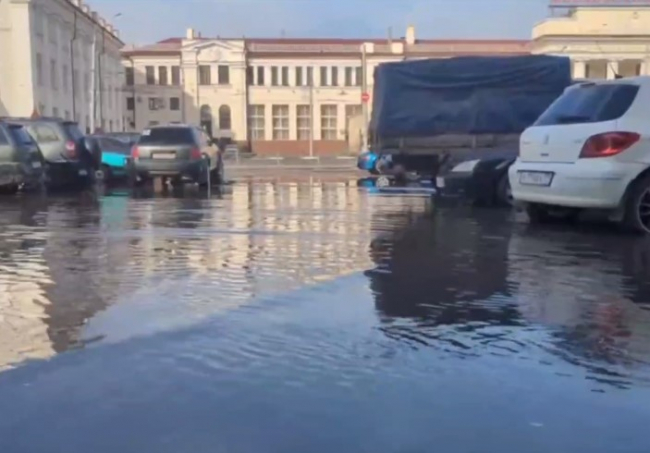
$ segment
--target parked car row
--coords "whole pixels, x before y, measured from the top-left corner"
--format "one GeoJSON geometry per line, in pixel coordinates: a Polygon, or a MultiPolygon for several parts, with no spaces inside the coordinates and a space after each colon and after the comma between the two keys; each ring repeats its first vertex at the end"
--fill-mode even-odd
{"type": "Polygon", "coordinates": [[[222,153],[217,142],[208,136],[202,129],[189,125],[176,124],[149,128],[140,134],[126,133],[97,134],[84,136],[75,122],[49,117],[33,118],[0,118],[0,193],[13,194],[19,191],[40,188],[85,187],[99,180],[109,181],[123,179],[137,185],[145,184],[158,177],[175,185],[188,182],[197,183],[202,186],[224,183],[224,167],[222,153]]]}

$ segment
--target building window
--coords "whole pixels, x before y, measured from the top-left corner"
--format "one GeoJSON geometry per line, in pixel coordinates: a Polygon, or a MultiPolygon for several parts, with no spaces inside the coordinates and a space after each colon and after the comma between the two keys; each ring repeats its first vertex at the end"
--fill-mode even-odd
{"type": "Polygon", "coordinates": [[[166,66],[160,66],[158,69],[158,75],[159,75],[158,79],[159,85],[168,85],[168,74],[167,72],[168,70],[166,66]]]}
{"type": "Polygon", "coordinates": [[[314,82],[313,73],[313,67],[307,67],[307,85],[309,86],[313,86],[314,82]]]}
{"type": "Polygon", "coordinates": [[[271,85],[274,86],[278,86],[279,84],[279,80],[278,67],[271,67],[271,85]]]}
{"type": "Polygon", "coordinates": [[[255,84],[254,77],[254,68],[250,66],[249,65],[246,69],[246,81],[247,85],[251,86],[255,84]]]}
{"type": "Polygon", "coordinates": [[[132,111],[136,110],[135,109],[135,101],[134,97],[127,97],[126,102],[127,110],[132,111]]]}
{"type": "Polygon", "coordinates": [[[321,67],[320,70],[320,86],[328,86],[328,67],[321,67]]]}
{"type": "Polygon", "coordinates": [[[151,97],[148,99],[149,109],[151,111],[161,110],[165,108],[164,102],[164,98],[155,97],[151,97]]]}
{"type": "Polygon", "coordinates": [[[230,107],[226,105],[222,105],[219,109],[218,116],[219,114],[219,126],[220,130],[231,130],[231,111],[230,107]]]}
{"type": "Polygon", "coordinates": [[[180,67],[178,66],[172,66],[171,69],[171,84],[175,86],[180,86],[181,84],[180,67]]]}
{"type": "Polygon", "coordinates": [[[282,67],[281,71],[282,79],[282,86],[289,86],[289,68],[285,66],[286,67],[282,67]]]}
{"type": "Polygon", "coordinates": [[[250,131],[251,139],[258,140],[265,140],[265,105],[250,105],[249,127],[250,131]]]}
{"type": "Polygon", "coordinates": [[[337,140],[337,105],[333,104],[325,104],[321,106],[321,140],[337,140]]]}
{"type": "Polygon", "coordinates": [[[350,67],[346,67],[345,70],[345,78],[344,82],[347,87],[353,86],[353,69],[355,68],[350,67]]]}
{"type": "Polygon", "coordinates": [[[272,131],[274,140],[289,140],[289,105],[272,105],[272,131]]]}
{"type": "Polygon", "coordinates": [[[169,104],[170,106],[170,110],[175,111],[179,111],[180,109],[180,98],[178,97],[171,97],[170,100],[169,104]]]}
{"type": "Polygon", "coordinates": [[[296,82],[296,86],[304,86],[303,75],[303,68],[301,67],[296,67],[295,70],[296,82]]]}
{"type": "Polygon", "coordinates": [[[62,88],[64,93],[68,92],[69,85],[69,81],[68,66],[67,65],[63,65],[62,70],[62,88]]]}
{"type": "Polygon", "coordinates": [[[146,72],[146,84],[149,85],[154,85],[155,83],[155,67],[153,66],[146,66],[145,70],[146,72]]]}
{"type": "Polygon", "coordinates": [[[37,80],[38,86],[43,86],[43,63],[42,56],[39,52],[36,55],[36,64],[37,80]]]}
{"type": "Polygon", "coordinates": [[[362,68],[360,67],[356,67],[355,70],[355,85],[358,86],[362,86],[363,79],[362,68]]]}
{"type": "Polygon", "coordinates": [[[58,85],[57,68],[57,64],[55,59],[51,59],[50,64],[50,72],[51,86],[53,90],[58,90],[58,85]]]}
{"type": "Polygon", "coordinates": [[[312,125],[311,120],[311,109],[309,105],[297,105],[297,140],[309,140],[311,135],[311,129],[312,125]]]}
{"type": "Polygon", "coordinates": [[[207,65],[200,65],[199,68],[199,85],[211,85],[211,67],[207,65]]]}
{"type": "Polygon", "coordinates": [[[257,78],[256,85],[260,86],[264,86],[265,84],[265,69],[263,66],[259,66],[255,69],[257,69],[257,78]]]}
{"type": "Polygon", "coordinates": [[[338,86],[338,67],[332,67],[331,70],[331,86],[338,86]]]}
{"type": "Polygon", "coordinates": [[[128,67],[126,68],[125,69],[125,82],[127,86],[133,86],[135,81],[134,72],[134,68],[132,67],[128,67]]]}
{"type": "Polygon", "coordinates": [[[229,71],[229,66],[225,65],[219,65],[218,68],[218,84],[223,85],[228,85],[230,84],[229,71]]]}

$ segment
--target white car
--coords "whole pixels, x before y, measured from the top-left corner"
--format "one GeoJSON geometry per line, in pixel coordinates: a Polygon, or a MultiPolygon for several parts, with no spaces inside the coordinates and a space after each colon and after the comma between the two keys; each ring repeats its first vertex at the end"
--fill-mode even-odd
{"type": "Polygon", "coordinates": [[[525,203],[531,222],[542,222],[556,215],[571,216],[583,209],[597,209],[611,211],[612,216],[635,231],[650,233],[650,122],[647,117],[650,103],[650,76],[575,84],[568,88],[521,136],[519,156],[509,170],[509,179],[514,200],[525,203]]]}

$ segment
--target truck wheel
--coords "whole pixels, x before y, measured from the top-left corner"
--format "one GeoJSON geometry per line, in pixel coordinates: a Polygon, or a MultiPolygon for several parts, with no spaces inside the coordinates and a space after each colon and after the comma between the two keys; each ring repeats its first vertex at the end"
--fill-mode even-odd
{"type": "Polygon", "coordinates": [[[630,231],[643,234],[650,234],[650,175],[634,183],[628,196],[626,201],[623,221],[623,225],[630,231]]]}

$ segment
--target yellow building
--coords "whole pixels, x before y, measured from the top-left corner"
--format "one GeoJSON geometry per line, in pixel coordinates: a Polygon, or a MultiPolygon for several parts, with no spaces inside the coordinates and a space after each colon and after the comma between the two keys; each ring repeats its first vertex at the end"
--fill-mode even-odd
{"type": "Polygon", "coordinates": [[[126,76],[125,92],[128,121],[133,129],[140,130],[150,125],[172,122],[186,122],[204,125],[215,136],[227,136],[251,147],[256,154],[308,155],[310,146],[310,135],[313,130],[313,150],[315,155],[340,153],[347,150],[348,120],[362,113],[362,98],[365,74],[368,93],[372,93],[372,75],[375,67],[381,63],[414,58],[439,58],[460,55],[512,55],[529,53],[529,42],[520,40],[417,40],[414,27],[409,27],[404,38],[368,40],[358,39],[235,39],[205,38],[189,28],[185,38],[171,38],[149,46],[124,48],[123,53],[126,76]]]}

